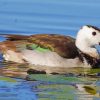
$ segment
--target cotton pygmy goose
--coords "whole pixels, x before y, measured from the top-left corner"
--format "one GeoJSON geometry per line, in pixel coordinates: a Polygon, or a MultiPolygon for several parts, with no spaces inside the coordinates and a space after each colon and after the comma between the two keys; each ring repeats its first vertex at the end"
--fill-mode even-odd
{"type": "Polygon", "coordinates": [[[95,49],[95,45],[99,45],[100,43],[100,29],[94,26],[89,25],[85,25],[78,31],[76,39],[73,38],[69,36],[65,36],[56,34],[36,34],[28,36],[22,35],[0,34],[6,38],[6,40],[0,43],[0,49],[2,53],[5,60],[19,63],[24,63],[26,62],[32,65],[41,65],[43,69],[43,66],[54,67],[66,68],[69,67],[98,67],[100,63],[99,56],[99,54],[96,48],[95,49]]]}

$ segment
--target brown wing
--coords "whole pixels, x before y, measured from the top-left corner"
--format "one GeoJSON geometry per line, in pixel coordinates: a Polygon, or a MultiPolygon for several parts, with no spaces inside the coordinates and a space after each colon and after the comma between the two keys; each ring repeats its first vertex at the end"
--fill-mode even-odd
{"type": "Polygon", "coordinates": [[[54,34],[35,34],[37,35],[32,35],[29,39],[28,41],[32,43],[38,44],[39,45],[44,48],[48,48],[53,51],[56,52],[61,56],[67,58],[75,58],[78,54],[77,49],[75,45],[75,39],[69,36],[66,36],[54,34]]]}
{"type": "Polygon", "coordinates": [[[30,37],[28,36],[23,35],[19,35],[5,34],[0,34],[0,36],[4,37],[7,39],[5,41],[1,42],[0,43],[0,51],[4,53],[5,52],[10,49],[11,50],[18,52],[19,51],[22,49],[26,48],[26,45],[29,44],[31,44],[26,40],[30,37]]]}
{"type": "Polygon", "coordinates": [[[17,45],[21,45],[22,46],[24,44],[36,44],[43,48],[48,48],[52,51],[56,52],[61,56],[67,58],[75,58],[78,54],[77,49],[75,45],[75,39],[69,36],[66,36],[54,34],[38,34],[29,36],[17,35],[8,35],[4,36],[7,38],[7,41],[4,42],[9,46],[7,47],[11,47],[15,49],[16,49],[16,45],[15,47],[16,43],[17,45]]]}

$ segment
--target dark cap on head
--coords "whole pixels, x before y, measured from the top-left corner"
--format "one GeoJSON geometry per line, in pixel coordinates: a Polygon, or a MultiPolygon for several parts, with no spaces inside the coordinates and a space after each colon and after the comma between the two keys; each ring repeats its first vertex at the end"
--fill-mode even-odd
{"type": "Polygon", "coordinates": [[[87,27],[92,28],[98,31],[100,31],[100,28],[99,28],[95,26],[90,25],[86,25],[87,27]]]}

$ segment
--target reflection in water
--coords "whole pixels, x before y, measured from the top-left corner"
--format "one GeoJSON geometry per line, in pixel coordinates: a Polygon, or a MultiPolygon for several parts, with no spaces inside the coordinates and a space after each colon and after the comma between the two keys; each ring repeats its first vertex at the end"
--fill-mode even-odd
{"type": "Polygon", "coordinates": [[[52,75],[54,76],[50,75],[31,75],[29,76],[30,80],[32,79],[36,79],[41,82],[43,82],[37,86],[37,92],[36,90],[32,90],[38,93],[37,94],[39,98],[39,100],[95,100],[92,98],[99,99],[100,99],[100,83],[98,87],[97,85],[99,81],[97,80],[99,79],[94,78],[90,79],[92,78],[84,77],[69,77],[65,75],[52,75]],[[89,99],[86,99],[87,98],[89,99]]]}
{"type": "Polygon", "coordinates": [[[2,62],[0,65],[1,65],[0,70],[0,75],[6,77],[0,77],[0,98],[3,100],[3,99],[6,100],[5,94],[8,97],[7,100],[22,100],[22,99],[26,100],[27,97],[27,100],[36,100],[38,97],[38,100],[94,100],[93,98],[95,98],[95,100],[98,100],[100,99],[100,82],[99,78],[100,78],[99,74],[96,74],[100,72],[100,70],[98,69],[83,69],[79,68],[71,69],[66,69],[66,74],[59,75],[55,75],[37,74],[31,73],[29,76],[26,71],[33,67],[26,64],[18,64],[10,62],[2,62]],[[10,77],[14,77],[15,78],[10,78],[10,77]],[[28,81],[25,81],[26,79],[28,81]],[[20,78],[22,79],[17,79],[20,78]],[[24,78],[25,80],[23,80],[24,78]],[[86,99],[87,98],[89,99],[86,99]]]}
{"type": "MultiPolygon", "coordinates": [[[[57,82],[56,83],[51,80],[50,78],[51,82],[49,80],[49,82],[45,80],[45,76],[46,75],[42,76],[41,76],[44,80],[42,81],[26,81],[18,79],[16,79],[16,82],[7,82],[9,81],[3,82],[5,81],[0,81],[0,98],[1,100],[5,99],[10,100],[14,99],[15,100],[22,100],[22,99],[26,100],[26,97],[29,100],[36,100],[37,97],[38,99],[39,100],[93,100],[93,98],[98,98],[98,100],[99,100],[99,96],[97,95],[92,95],[89,93],[85,91],[78,91],[80,90],[76,89],[75,84],[79,83],[81,84],[85,82],[86,80],[82,82],[82,80],[75,78],[76,77],[70,78],[74,80],[73,83],[69,78],[68,82],[66,79],[66,82],[61,83],[57,82]],[[7,97],[4,96],[6,95],[7,97]],[[87,98],[89,99],[86,99],[87,98]]],[[[49,78],[48,75],[47,78],[49,78]]]]}
{"type": "Polygon", "coordinates": [[[9,78],[5,77],[0,77],[0,100],[36,100],[37,99],[35,93],[31,91],[30,85],[25,82],[24,80],[16,79],[9,78]]]}

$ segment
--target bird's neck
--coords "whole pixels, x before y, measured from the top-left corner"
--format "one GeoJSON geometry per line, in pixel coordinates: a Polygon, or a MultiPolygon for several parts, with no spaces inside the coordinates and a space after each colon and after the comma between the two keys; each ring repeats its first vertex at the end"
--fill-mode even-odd
{"type": "Polygon", "coordinates": [[[76,43],[75,43],[77,48],[84,53],[90,56],[98,59],[99,57],[99,55],[96,49],[97,48],[94,48],[84,36],[82,36],[78,35],[76,39],[76,43]]]}
{"type": "Polygon", "coordinates": [[[76,47],[80,50],[85,53],[87,53],[92,49],[90,45],[89,45],[85,39],[81,38],[77,38],[76,41],[76,47]]]}

